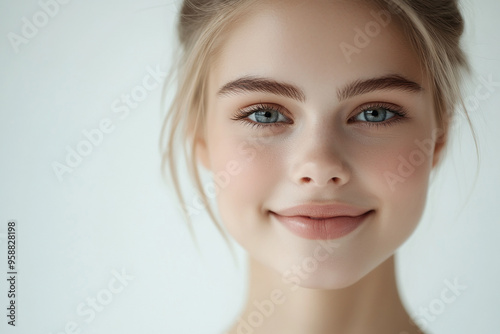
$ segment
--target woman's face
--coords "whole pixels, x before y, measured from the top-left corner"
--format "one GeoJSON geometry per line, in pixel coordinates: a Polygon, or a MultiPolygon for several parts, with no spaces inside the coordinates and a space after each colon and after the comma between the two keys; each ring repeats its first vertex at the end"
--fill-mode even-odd
{"type": "Polygon", "coordinates": [[[215,193],[221,218],[229,233],[253,258],[283,275],[285,281],[306,287],[334,289],[353,284],[393,254],[414,230],[424,209],[429,176],[442,144],[442,131],[437,128],[432,97],[416,56],[401,33],[395,18],[390,13],[357,1],[298,1],[269,1],[256,7],[233,26],[211,71],[206,122],[206,136],[198,140],[200,161],[214,174],[216,186],[209,188],[215,193]],[[338,215],[358,218],[330,218],[338,215]]]}

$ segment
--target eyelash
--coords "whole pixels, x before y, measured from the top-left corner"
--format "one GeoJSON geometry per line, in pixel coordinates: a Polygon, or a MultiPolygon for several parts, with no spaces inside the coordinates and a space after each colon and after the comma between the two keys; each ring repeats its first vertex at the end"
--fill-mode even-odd
{"type": "Polygon", "coordinates": [[[350,123],[355,123],[354,118],[363,112],[373,109],[381,108],[385,109],[394,114],[395,115],[386,121],[380,122],[375,122],[359,121],[367,126],[371,127],[373,126],[377,127],[384,126],[391,126],[404,120],[408,119],[407,112],[401,107],[391,104],[383,102],[374,102],[367,104],[363,105],[357,108],[357,113],[347,121],[350,123]]]}
{"type": "Polygon", "coordinates": [[[289,113],[282,107],[277,105],[260,103],[246,108],[238,109],[235,113],[235,115],[231,118],[232,120],[241,121],[252,127],[258,127],[285,126],[292,123],[292,121],[285,123],[281,122],[273,123],[260,123],[247,119],[247,117],[259,111],[265,111],[263,110],[271,111],[275,111],[281,114],[290,120],[289,113]]]}
{"type": "MultiPolygon", "coordinates": [[[[275,111],[290,119],[289,114],[283,107],[272,104],[259,103],[255,105],[237,110],[231,119],[237,121],[241,121],[252,127],[268,127],[285,126],[294,122],[290,120],[289,123],[278,122],[274,123],[261,123],[252,121],[247,118],[255,112],[267,110],[270,111],[275,111]]],[[[357,121],[369,127],[391,126],[408,118],[407,113],[403,108],[390,104],[382,102],[375,102],[360,106],[357,113],[353,117],[349,118],[348,123],[355,123],[358,122],[353,119],[363,112],[369,110],[379,108],[385,109],[394,114],[394,115],[386,121],[379,122],[357,121]]]]}

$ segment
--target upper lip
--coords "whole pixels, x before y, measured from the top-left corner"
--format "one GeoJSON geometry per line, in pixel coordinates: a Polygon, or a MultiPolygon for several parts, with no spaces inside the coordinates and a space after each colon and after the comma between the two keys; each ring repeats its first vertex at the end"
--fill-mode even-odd
{"type": "Polygon", "coordinates": [[[293,217],[294,216],[301,216],[313,218],[330,218],[342,216],[347,216],[354,217],[362,215],[367,212],[372,210],[368,209],[365,209],[345,204],[303,204],[280,210],[272,211],[274,213],[283,216],[293,217]]]}

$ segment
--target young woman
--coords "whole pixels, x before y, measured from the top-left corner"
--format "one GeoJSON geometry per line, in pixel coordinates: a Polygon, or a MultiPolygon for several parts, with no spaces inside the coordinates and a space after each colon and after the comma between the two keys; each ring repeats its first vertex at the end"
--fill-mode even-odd
{"type": "Polygon", "coordinates": [[[184,1],[177,30],[183,51],[177,64],[178,87],[164,127],[166,139],[164,162],[169,165],[174,185],[188,214],[193,205],[204,206],[216,223],[218,215],[226,231],[249,253],[250,281],[246,308],[226,333],[276,333],[299,334],[353,333],[388,334],[418,333],[422,330],[410,317],[400,299],[394,270],[394,253],[414,231],[424,210],[430,175],[442,159],[450,123],[460,102],[461,77],[469,67],[459,44],[464,25],[456,1],[450,0],[286,0],[184,1]],[[201,197],[185,200],[179,187],[176,149],[183,148],[201,197]],[[213,182],[201,184],[198,165],[213,173],[213,182]],[[217,214],[210,207],[211,198],[217,202],[217,214]]]}

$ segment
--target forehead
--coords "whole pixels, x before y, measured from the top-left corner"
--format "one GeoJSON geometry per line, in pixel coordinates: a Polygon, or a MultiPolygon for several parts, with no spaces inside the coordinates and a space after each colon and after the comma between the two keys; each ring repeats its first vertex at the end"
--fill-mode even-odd
{"type": "Polygon", "coordinates": [[[213,68],[212,82],[220,85],[242,75],[260,75],[298,84],[307,92],[309,87],[314,87],[314,92],[309,91],[310,95],[330,92],[333,86],[339,86],[352,80],[392,74],[398,74],[422,82],[422,75],[418,60],[401,30],[394,15],[373,5],[369,1],[309,0],[297,0],[277,1],[267,0],[255,5],[232,26],[213,68]]]}

